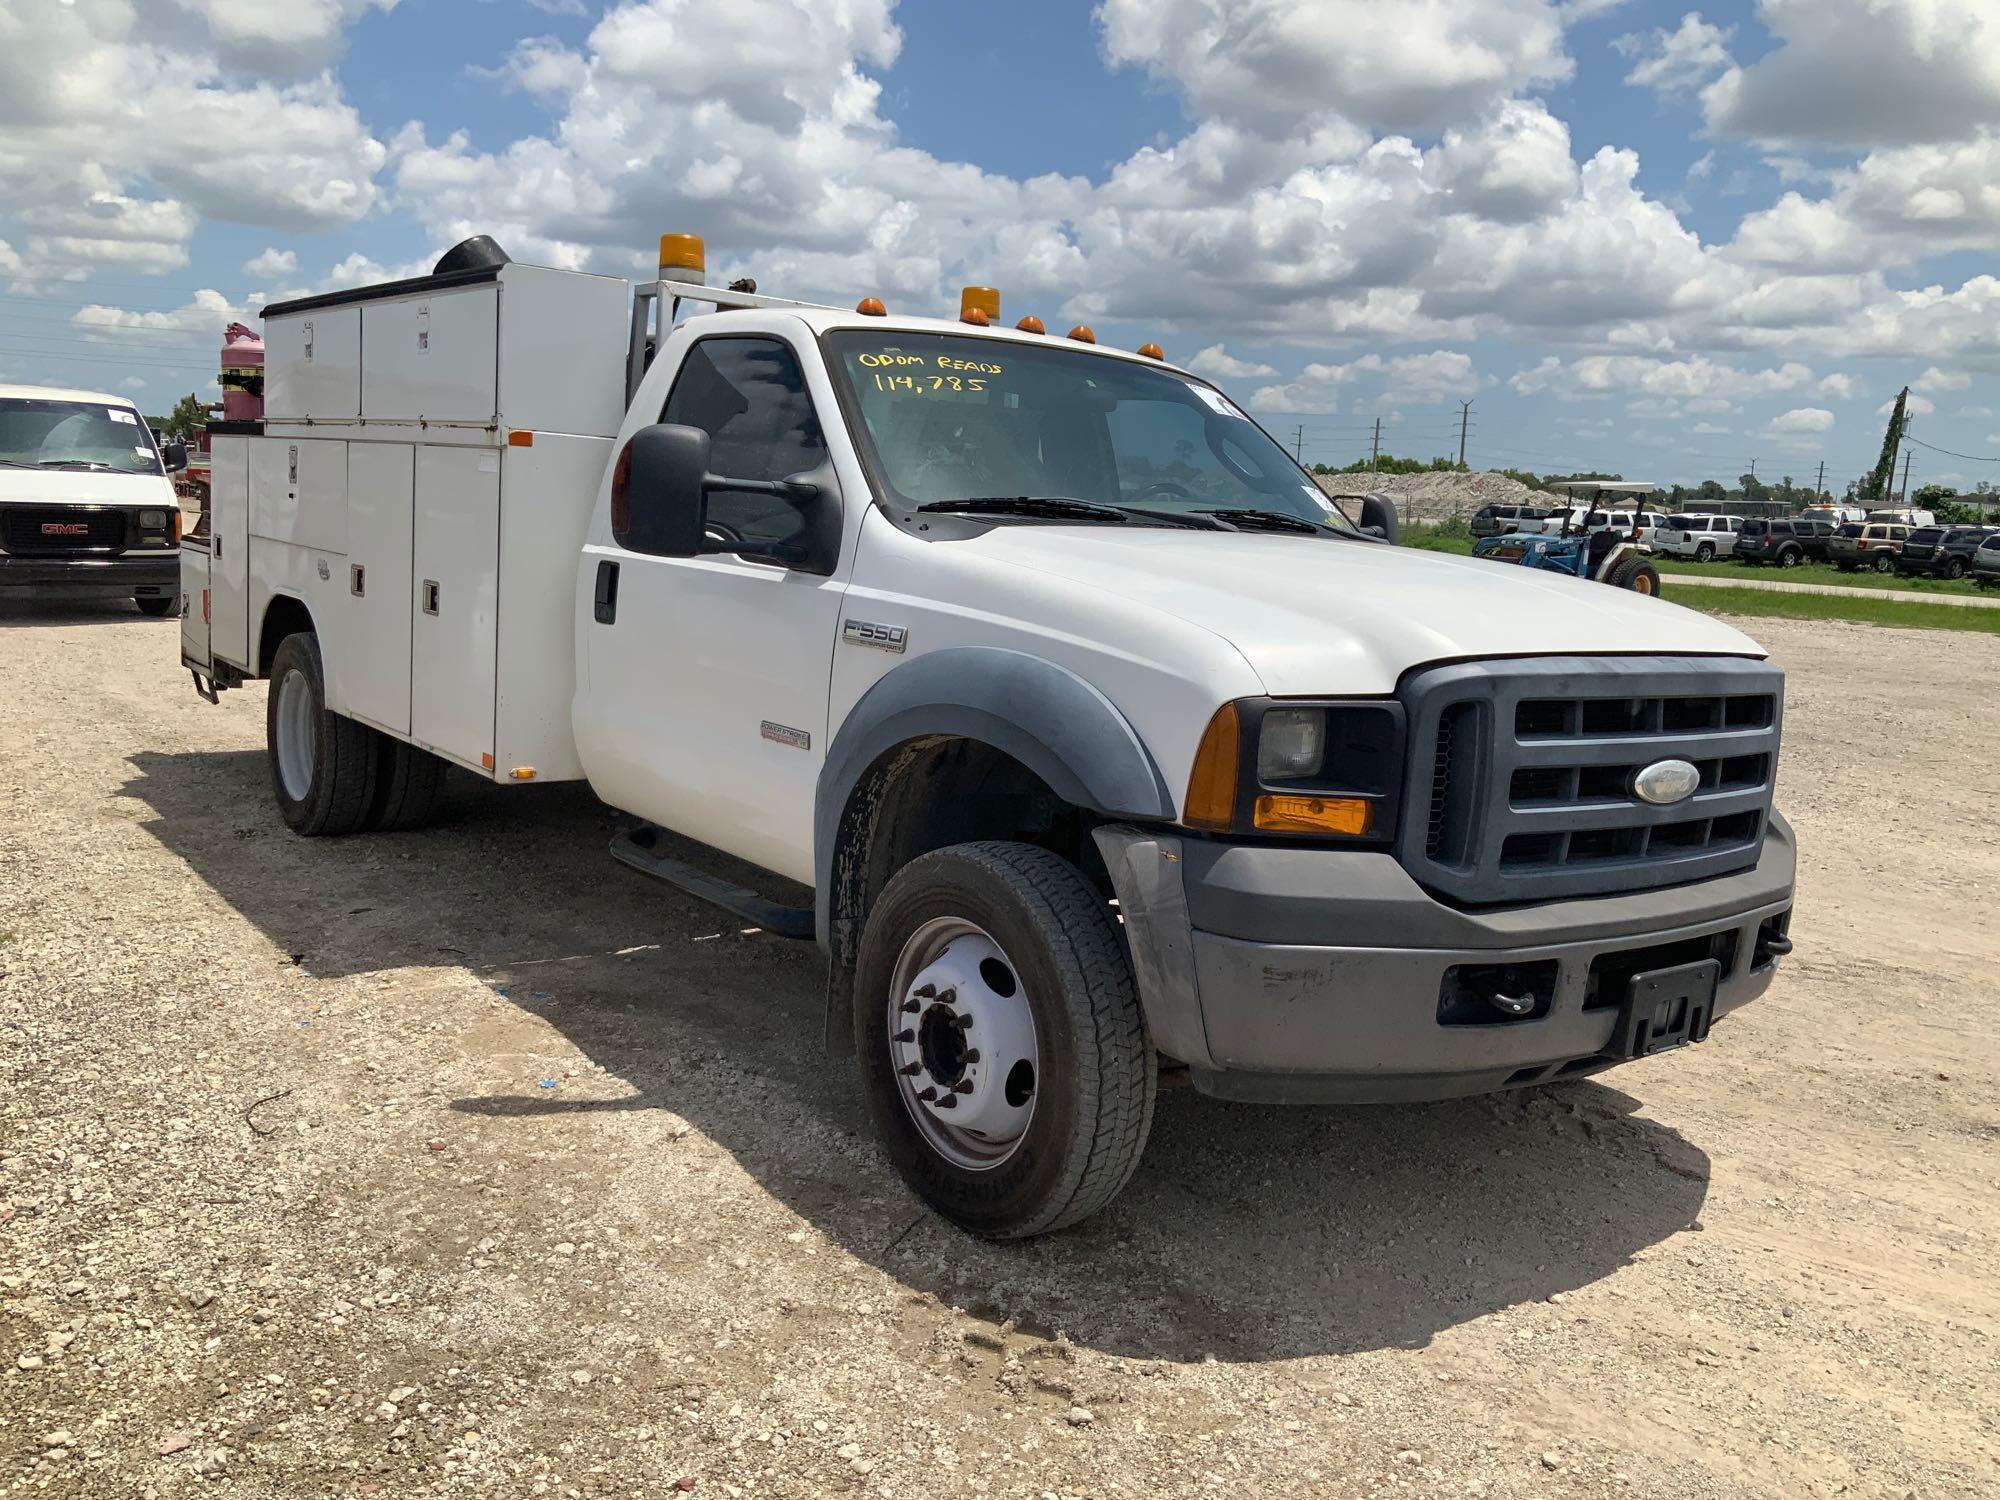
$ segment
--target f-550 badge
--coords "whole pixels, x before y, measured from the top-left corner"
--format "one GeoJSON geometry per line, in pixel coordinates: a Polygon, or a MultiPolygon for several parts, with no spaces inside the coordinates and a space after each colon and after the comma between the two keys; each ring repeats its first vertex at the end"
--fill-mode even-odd
{"type": "Polygon", "coordinates": [[[843,625],[842,637],[845,642],[899,654],[906,651],[908,631],[906,626],[875,624],[849,618],[843,625]]]}

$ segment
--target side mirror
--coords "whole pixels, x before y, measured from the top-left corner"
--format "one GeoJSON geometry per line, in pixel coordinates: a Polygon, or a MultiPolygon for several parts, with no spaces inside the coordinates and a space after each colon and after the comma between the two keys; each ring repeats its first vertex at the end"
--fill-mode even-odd
{"type": "Polygon", "coordinates": [[[1394,503],[1387,495],[1372,493],[1363,497],[1361,511],[1360,529],[1365,533],[1372,535],[1392,544],[1397,542],[1399,535],[1399,520],[1394,503]]]}
{"type": "Polygon", "coordinates": [[[163,445],[162,456],[165,468],[168,473],[177,473],[185,471],[188,466],[188,454],[185,440],[173,439],[163,445]]]}
{"type": "Polygon", "coordinates": [[[692,557],[704,551],[705,486],[711,446],[709,435],[694,427],[655,423],[636,432],[616,461],[611,488],[611,527],[617,543],[632,550],[661,556],[692,557]]]}

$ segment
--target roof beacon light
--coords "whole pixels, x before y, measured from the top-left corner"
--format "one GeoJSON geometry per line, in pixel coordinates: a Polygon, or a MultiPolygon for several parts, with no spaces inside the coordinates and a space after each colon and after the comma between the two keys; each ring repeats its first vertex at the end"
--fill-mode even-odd
{"type": "Polygon", "coordinates": [[[705,279],[705,246],[701,237],[688,234],[662,234],[659,241],[659,268],[661,279],[703,283],[705,279]]]}
{"type": "Polygon", "coordinates": [[[1067,335],[1070,339],[1091,344],[1097,342],[1094,333],[1087,325],[1079,324],[1072,328],[1067,335]]]}
{"type": "Polygon", "coordinates": [[[961,320],[981,327],[999,321],[1000,293],[995,287],[965,286],[961,293],[961,320]]]}
{"type": "Polygon", "coordinates": [[[1033,334],[1045,334],[1045,327],[1041,319],[1033,314],[1022,316],[1016,325],[1017,330],[1033,334]]]}
{"type": "Polygon", "coordinates": [[[1157,343],[1149,342],[1140,346],[1137,351],[1140,356],[1158,361],[1164,361],[1164,352],[1157,343]]]}
{"type": "Polygon", "coordinates": [[[861,299],[856,306],[856,312],[862,315],[880,317],[887,316],[886,305],[878,298],[870,296],[861,299]]]}

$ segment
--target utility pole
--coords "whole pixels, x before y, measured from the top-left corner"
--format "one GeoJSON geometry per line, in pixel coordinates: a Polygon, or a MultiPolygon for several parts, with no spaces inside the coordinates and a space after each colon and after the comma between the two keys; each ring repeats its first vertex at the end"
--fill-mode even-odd
{"type": "Polygon", "coordinates": [[[1466,458],[1466,448],[1467,430],[1471,400],[1462,401],[1460,443],[1459,445],[1458,462],[1461,469],[1465,468],[1466,458]]]}
{"type": "Polygon", "coordinates": [[[1824,493],[1824,484],[1825,462],[1821,460],[1818,466],[1818,476],[1815,483],[1815,501],[1824,493]]]}
{"type": "Polygon", "coordinates": [[[1897,499],[1898,505],[1906,505],[1908,500],[1910,469],[1914,454],[1913,450],[1906,450],[1904,457],[1904,473],[1897,499]]]}
{"type": "Polygon", "coordinates": [[[1371,455],[1371,470],[1379,470],[1380,438],[1381,419],[1378,415],[1374,423],[1374,434],[1371,455]]]}
{"type": "Polygon", "coordinates": [[[1301,462],[1303,429],[1302,424],[1295,428],[1295,447],[1294,451],[1295,463],[1301,462]]]}
{"type": "Polygon", "coordinates": [[[1756,478],[1756,465],[1758,460],[1753,457],[1750,461],[1750,466],[1749,471],[1752,478],[1756,478]]]}

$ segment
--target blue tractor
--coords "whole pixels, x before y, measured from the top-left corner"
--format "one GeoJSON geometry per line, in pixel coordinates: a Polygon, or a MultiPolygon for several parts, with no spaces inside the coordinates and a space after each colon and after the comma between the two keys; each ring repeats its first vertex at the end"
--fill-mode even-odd
{"type": "Polygon", "coordinates": [[[1589,531],[1579,522],[1571,523],[1564,512],[1556,513],[1564,528],[1558,533],[1514,532],[1476,542],[1472,556],[1543,570],[1560,572],[1581,579],[1598,581],[1657,598],[1661,588],[1660,572],[1641,552],[1632,535],[1613,526],[1589,531]]]}

